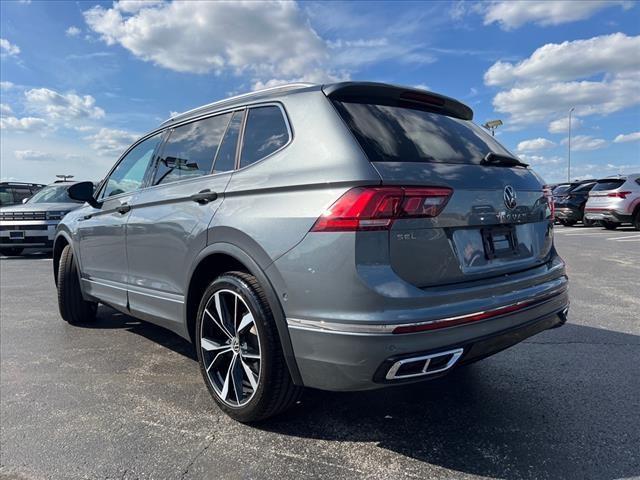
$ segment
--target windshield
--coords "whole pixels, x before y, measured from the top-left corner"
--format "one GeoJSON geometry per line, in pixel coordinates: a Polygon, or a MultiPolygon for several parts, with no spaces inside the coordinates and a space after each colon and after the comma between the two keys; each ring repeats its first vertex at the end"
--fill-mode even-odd
{"type": "Polygon", "coordinates": [[[39,203],[83,203],[71,199],[68,195],[67,190],[70,185],[52,185],[44,188],[35,194],[32,198],[26,202],[30,204],[39,203]]]}
{"type": "Polygon", "coordinates": [[[516,158],[490,135],[472,122],[422,110],[397,106],[343,102],[335,101],[336,107],[364,150],[370,161],[377,162],[421,162],[479,164],[489,152],[516,158]]]}

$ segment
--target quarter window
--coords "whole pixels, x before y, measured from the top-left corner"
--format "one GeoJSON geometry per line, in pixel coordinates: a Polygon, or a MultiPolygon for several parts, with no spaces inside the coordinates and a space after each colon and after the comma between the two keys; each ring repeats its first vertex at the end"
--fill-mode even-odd
{"type": "Polygon", "coordinates": [[[248,166],[278,150],[288,142],[289,136],[287,126],[280,108],[273,106],[251,108],[248,113],[243,141],[242,153],[240,163],[240,167],[248,166]]]}
{"type": "Polygon", "coordinates": [[[236,150],[244,111],[236,111],[232,117],[217,155],[214,166],[214,173],[224,172],[234,170],[235,164],[236,150]]]}
{"type": "Polygon", "coordinates": [[[162,137],[161,132],[141,142],[128,152],[124,158],[120,161],[107,180],[102,196],[104,198],[134,191],[141,187],[146,172],[152,159],[155,150],[162,137]]]}
{"type": "Polygon", "coordinates": [[[213,161],[228,123],[231,117],[231,113],[208,118],[187,124],[173,129],[163,149],[161,158],[159,160],[154,185],[162,184],[211,173],[213,161]]]}

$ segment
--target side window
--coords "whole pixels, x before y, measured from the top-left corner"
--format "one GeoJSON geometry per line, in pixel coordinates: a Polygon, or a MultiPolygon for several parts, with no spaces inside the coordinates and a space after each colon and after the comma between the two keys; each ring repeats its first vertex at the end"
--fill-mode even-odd
{"type": "Polygon", "coordinates": [[[162,137],[162,132],[154,136],[147,139],[140,143],[135,147],[122,159],[106,181],[106,185],[100,197],[105,198],[112,196],[137,190],[142,184],[145,173],[152,159],[153,153],[155,149],[162,137]]]}
{"type": "Polygon", "coordinates": [[[289,136],[287,126],[280,108],[273,106],[251,108],[248,113],[243,141],[242,153],[240,163],[240,167],[245,167],[276,151],[288,142],[289,136]]]}
{"type": "Polygon", "coordinates": [[[223,135],[231,117],[229,113],[193,122],[173,129],[162,151],[162,156],[159,160],[154,182],[154,185],[163,184],[187,178],[205,175],[211,173],[212,165],[223,135]]]}
{"type": "Polygon", "coordinates": [[[217,155],[214,166],[214,173],[224,172],[234,170],[235,166],[235,159],[238,140],[243,117],[245,111],[235,111],[232,117],[217,155]]]}
{"type": "Polygon", "coordinates": [[[0,187],[0,206],[3,205],[9,205],[14,203],[13,200],[13,193],[12,189],[8,187],[4,186],[0,187]]]}
{"type": "Polygon", "coordinates": [[[22,203],[23,200],[31,197],[31,191],[28,187],[20,188],[22,187],[18,187],[13,189],[13,192],[14,202],[18,203],[22,203]]]}

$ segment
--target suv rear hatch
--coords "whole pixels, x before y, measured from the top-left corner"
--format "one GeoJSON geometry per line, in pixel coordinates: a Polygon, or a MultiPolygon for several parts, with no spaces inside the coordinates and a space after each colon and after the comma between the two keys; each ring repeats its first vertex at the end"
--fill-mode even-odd
{"type": "MultiPolygon", "coordinates": [[[[447,194],[439,208],[431,211],[423,207],[423,215],[401,215],[389,227],[389,256],[392,268],[405,280],[419,287],[426,287],[477,280],[524,270],[548,261],[552,246],[552,214],[550,204],[539,177],[483,130],[471,122],[472,112],[468,107],[452,99],[416,90],[376,85],[370,88],[352,88],[339,89],[334,85],[326,93],[370,160],[381,176],[383,188],[394,189],[401,185],[408,199],[414,191],[416,196],[432,187],[438,192],[447,194]]],[[[424,197],[418,201],[433,201],[424,197]]]]}

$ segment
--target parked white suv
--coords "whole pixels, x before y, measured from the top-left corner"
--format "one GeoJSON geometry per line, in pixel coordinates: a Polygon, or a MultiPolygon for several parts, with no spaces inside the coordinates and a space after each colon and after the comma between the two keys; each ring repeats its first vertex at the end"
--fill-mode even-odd
{"type": "Polygon", "coordinates": [[[631,174],[626,176],[609,177],[598,181],[590,193],[585,208],[585,217],[589,220],[600,221],[604,228],[613,230],[623,223],[632,223],[636,230],[640,230],[640,174],[631,174]]]}

